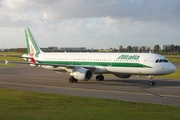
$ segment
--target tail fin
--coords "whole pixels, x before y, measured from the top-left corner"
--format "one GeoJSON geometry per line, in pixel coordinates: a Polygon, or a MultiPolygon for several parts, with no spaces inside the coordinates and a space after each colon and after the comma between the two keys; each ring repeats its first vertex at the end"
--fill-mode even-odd
{"type": "Polygon", "coordinates": [[[27,46],[28,54],[33,54],[31,53],[36,54],[40,54],[38,53],[42,52],[35,41],[32,34],[31,33],[30,29],[29,28],[25,28],[25,30],[26,42],[27,46]]]}

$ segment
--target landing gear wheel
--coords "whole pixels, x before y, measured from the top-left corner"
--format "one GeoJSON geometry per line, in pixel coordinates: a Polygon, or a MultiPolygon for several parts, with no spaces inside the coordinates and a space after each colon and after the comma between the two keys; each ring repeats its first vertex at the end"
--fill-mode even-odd
{"type": "Polygon", "coordinates": [[[76,79],[75,78],[74,83],[77,83],[79,81],[76,79]]]}
{"type": "Polygon", "coordinates": [[[103,81],[104,80],[104,76],[102,75],[100,75],[100,80],[103,81]]]}
{"type": "Polygon", "coordinates": [[[70,77],[69,80],[70,83],[77,83],[78,80],[73,77],[70,77]]]}
{"type": "Polygon", "coordinates": [[[149,84],[150,86],[154,86],[155,84],[155,82],[153,80],[154,76],[153,75],[149,75],[150,80],[149,84]]]}
{"type": "Polygon", "coordinates": [[[70,77],[69,80],[70,83],[73,83],[74,82],[74,78],[72,77],[70,77]]]}
{"type": "Polygon", "coordinates": [[[100,81],[100,76],[98,74],[96,77],[97,82],[98,81],[100,81]]]}
{"type": "Polygon", "coordinates": [[[154,86],[155,84],[155,82],[154,81],[150,81],[149,84],[150,86],[154,86]]]}
{"type": "Polygon", "coordinates": [[[97,75],[96,78],[97,81],[103,81],[104,80],[104,76],[101,74],[99,75],[97,75]]]}

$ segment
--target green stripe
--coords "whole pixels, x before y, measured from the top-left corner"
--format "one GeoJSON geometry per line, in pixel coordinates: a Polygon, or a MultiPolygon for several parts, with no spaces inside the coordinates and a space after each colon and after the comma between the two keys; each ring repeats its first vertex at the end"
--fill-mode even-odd
{"type": "Polygon", "coordinates": [[[26,30],[25,28],[25,34],[27,47],[28,53],[30,53],[30,49],[28,37],[26,30]]]}
{"type": "Polygon", "coordinates": [[[113,63],[107,62],[95,62],[79,61],[72,61],[74,62],[70,61],[37,61],[38,63],[49,64],[56,65],[54,64],[59,65],[57,64],[62,65],[68,65],[83,66],[105,66],[120,67],[126,67],[141,68],[153,68],[150,66],[145,65],[138,63],[123,63],[111,62],[113,63]]]}

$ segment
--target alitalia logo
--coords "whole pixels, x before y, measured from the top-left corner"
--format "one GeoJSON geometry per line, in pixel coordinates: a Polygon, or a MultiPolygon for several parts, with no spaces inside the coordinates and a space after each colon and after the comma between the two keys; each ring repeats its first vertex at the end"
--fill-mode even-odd
{"type": "Polygon", "coordinates": [[[137,60],[141,57],[138,55],[122,55],[117,58],[118,59],[131,60],[137,60]]]}

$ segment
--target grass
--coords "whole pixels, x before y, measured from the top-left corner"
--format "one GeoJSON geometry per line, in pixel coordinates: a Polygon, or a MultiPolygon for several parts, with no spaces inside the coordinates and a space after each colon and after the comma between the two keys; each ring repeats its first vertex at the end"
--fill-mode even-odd
{"type": "Polygon", "coordinates": [[[69,119],[78,120],[93,120],[91,119],[98,120],[120,120],[118,119],[126,120],[130,119],[131,120],[143,119],[150,120],[154,119],[155,120],[161,119],[166,120],[172,119],[175,120],[179,120],[180,116],[180,107],[178,106],[160,105],[145,103],[120,101],[116,100],[104,99],[93,98],[79,97],[64,95],[53,94],[33,92],[21,91],[20,90],[4,89],[0,88],[0,118],[3,120],[34,120],[32,119],[45,120],[58,119],[65,120],[69,119]]]}
{"type": "Polygon", "coordinates": [[[170,62],[180,62],[180,57],[167,57],[170,62]]]}
{"type": "Polygon", "coordinates": [[[5,59],[9,61],[13,61],[24,62],[25,60],[21,58],[20,58],[23,54],[24,53],[12,52],[0,52],[0,66],[14,66],[17,64],[11,64],[5,65],[5,60],[4,62],[5,59]],[[13,56],[18,56],[16,57],[11,57],[13,56]]]}
{"type": "Polygon", "coordinates": [[[3,61],[5,59],[12,61],[25,61],[21,58],[20,57],[25,53],[11,52],[0,52],[0,61],[3,61]],[[16,56],[17,57],[12,57],[12,56],[16,56]]]}
{"type": "Polygon", "coordinates": [[[176,70],[174,73],[166,75],[159,76],[155,76],[155,78],[167,78],[176,79],[180,79],[180,70],[176,70]]]}

